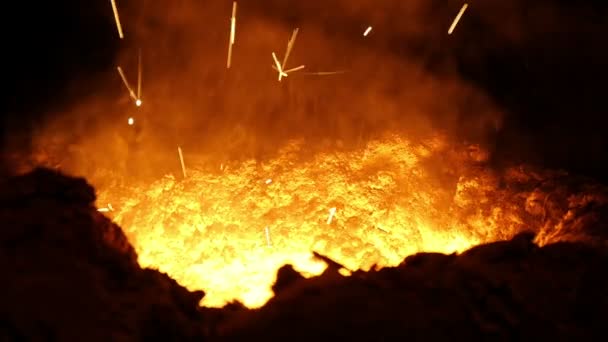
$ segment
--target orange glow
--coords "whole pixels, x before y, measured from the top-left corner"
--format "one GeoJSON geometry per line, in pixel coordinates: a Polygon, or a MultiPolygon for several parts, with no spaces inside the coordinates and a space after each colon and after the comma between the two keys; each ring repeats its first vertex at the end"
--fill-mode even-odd
{"type": "Polygon", "coordinates": [[[122,226],[138,253],[141,266],[156,268],[166,273],[191,290],[203,289],[207,292],[202,305],[217,307],[237,299],[249,307],[260,307],[272,296],[271,288],[279,268],[288,262],[307,277],[320,274],[327,265],[310,257],[313,250],[334,259],[348,269],[340,272],[347,276],[350,270],[397,265],[407,256],[420,251],[452,252],[461,251],[473,245],[502,238],[519,231],[524,222],[497,201],[494,205],[488,194],[493,187],[492,178],[483,173],[456,178],[453,187],[439,186],[428,163],[430,159],[445,152],[446,144],[440,137],[421,144],[414,144],[402,137],[394,136],[370,142],[367,146],[355,151],[319,153],[309,161],[298,160],[297,155],[306,145],[295,141],[285,147],[276,158],[262,164],[253,160],[218,171],[216,166],[193,165],[188,171],[188,178],[178,179],[170,175],[144,186],[99,188],[99,201],[120,203],[110,216],[122,226]],[[268,185],[267,175],[273,175],[272,186],[268,185]]]}

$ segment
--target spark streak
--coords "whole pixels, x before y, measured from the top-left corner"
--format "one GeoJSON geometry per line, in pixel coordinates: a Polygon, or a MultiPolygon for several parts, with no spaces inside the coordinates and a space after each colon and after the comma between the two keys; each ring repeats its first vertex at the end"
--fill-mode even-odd
{"type": "Polygon", "coordinates": [[[277,58],[275,53],[273,52],[272,51],[272,56],[275,63],[276,69],[279,73],[279,75],[278,80],[281,81],[282,79],[282,77],[287,77],[288,75],[283,71],[282,67],[277,58]]]}
{"type": "Polygon", "coordinates": [[[231,65],[232,49],[233,46],[235,41],[235,35],[236,19],[237,3],[235,0],[233,3],[231,21],[230,36],[228,52],[227,63],[227,68],[229,69],[231,65]]]}
{"type": "Polygon", "coordinates": [[[372,30],[372,26],[368,26],[368,27],[363,34],[364,37],[368,35],[371,31],[372,30]]]}
{"type": "Polygon", "coordinates": [[[448,31],[448,34],[451,35],[462,16],[468,7],[468,5],[469,4],[465,3],[455,18],[450,27],[448,31]]]}
{"type": "Polygon", "coordinates": [[[305,65],[301,65],[295,68],[289,69],[284,71],[284,73],[288,74],[288,73],[297,71],[305,68],[305,65]]]}
{"type": "Polygon", "coordinates": [[[329,75],[342,74],[348,72],[344,70],[341,71],[333,71],[315,72],[308,72],[303,74],[308,75],[315,75],[324,76],[329,75]]]}
{"type": "Polygon", "coordinates": [[[327,222],[328,225],[331,224],[333,218],[336,212],[336,208],[334,207],[329,210],[329,216],[327,222]]]}
{"type": "Polygon", "coordinates": [[[268,246],[271,247],[272,245],[270,237],[270,231],[268,226],[266,226],[265,229],[265,233],[266,241],[268,246]]]}
{"type": "Polygon", "coordinates": [[[296,28],[293,32],[291,37],[288,43],[285,55],[283,61],[281,65],[281,70],[283,70],[285,68],[287,61],[292,49],[298,34],[299,28],[296,28]]]}
{"type": "Polygon", "coordinates": [[[128,81],[121,67],[119,66],[118,65],[117,69],[125,86],[129,92],[130,96],[135,100],[137,100],[138,99],[128,82],[128,81]]]}
{"type": "Polygon", "coordinates": [[[141,106],[141,97],[142,77],[142,57],[141,48],[139,49],[138,58],[138,77],[137,94],[137,98],[136,102],[137,106],[141,106]]]}
{"type": "Polygon", "coordinates": [[[121,25],[117,7],[115,1],[116,0],[110,0],[111,2],[112,7],[116,24],[118,32],[120,39],[123,39],[124,37],[121,25]]]}
{"type": "MultiPolygon", "coordinates": [[[[282,71],[284,77],[287,77],[289,73],[293,72],[298,71],[305,68],[305,65],[301,65],[297,67],[287,70],[282,71]]],[[[273,65],[272,67],[275,71],[279,71],[276,66],[273,65]]]]}
{"type": "Polygon", "coordinates": [[[180,159],[181,166],[182,170],[183,176],[185,179],[187,177],[185,165],[182,151],[181,147],[178,146],[178,151],[180,159]]]}
{"type": "Polygon", "coordinates": [[[96,211],[101,212],[110,212],[114,210],[111,204],[109,202],[107,206],[107,207],[100,208],[96,211]]]}
{"type": "Polygon", "coordinates": [[[296,39],[299,29],[300,28],[296,28],[293,32],[291,37],[288,42],[285,55],[282,63],[279,63],[275,53],[273,51],[272,54],[275,63],[275,67],[272,67],[279,73],[278,80],[281,81],[283,77],[287,77],[289,72],[301,70],[305,67],[304,65],[291,69],[287,71],[284,71],[287,61],[292,49],[296,39]]]}

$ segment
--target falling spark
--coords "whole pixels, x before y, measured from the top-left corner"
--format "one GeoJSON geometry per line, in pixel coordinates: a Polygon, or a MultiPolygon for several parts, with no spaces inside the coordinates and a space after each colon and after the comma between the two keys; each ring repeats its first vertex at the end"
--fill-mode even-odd
{"type": "Polygon", "coordinates": [[[183,177],[185,178],[187,177],[185,165],[182,151],[181,147],[178,146],[178,151],[180,159],[182,171],[183,173],[183,177]]]}
{"type": "Polygon", "coordinates": [[[268,185],[272,183],[272,179],[268,179],[264,182],[268,185]]]}
{"type": "Polygon", "coordinates": [[[368,26],[368,27],[363,34],[364,37],[368,35],[371,31],[372,30],[372,26],[368,26]]]}
{"type": "Polygon", "coordinates": [[[272,51],[272,56],[276,66],[275,70],[277,70],[279,74],[278,80],[281,81],[282,79],[282,77],[287,77],[288,75],[283,71],[282,67],[277,58],[275,53],[273,52],[272,51]]]}
{"type": "MultiPolygon", "coordinates": [[[[298,71],[305,68],[305,65],[301,65],[297,67],[287,70],[282,71],[284,77],[288,76],[289,73],[293,72],[298,71]]],[[[276,71],[278,71],[277,66],[274,66],[273,64],[272,68],[276,71]]]]}
{"type": "Polygon", "coordinates": [[[266,226],[265,229],[265,234],[267,245],[267,246],[271,247],[272,245],[270,237],[270,230],[268,226],[266,226]]]}
{"type": "Polygon", "coordinates": [[[129,92],[130,95],[136,102],[138,99],[134,92],[130,86],[126,77],[121,67],[119,66],[118,65],[117,69],[125,86],[129,92]]]}
{"type": "Polygon", "coordinates": [[[230,37],[229,44],[227,62],[227,68],[229,69],[231,65],[232,49],[233,46],[235,41],[235,35],[236,19],[237,3],[235,0],[233,3],[231,21],[230,37]]]}
{"type": "Polygon", "coordinates": [[[231,20],[231,26],[230,43],[233,44],[234,44],[235,40],[235,28],[236,20],[237,2],[235,1],[234,0],[233,4],[231,20]]]}
{"type": "Polygon", "coordinates": [[[331,224],[331,223],[336,211],[336,208],[334,207],[329,210],[329,216],[327,222],[328,225],[331,224]]]}
{"type": "Polygon", "coordinates": [[[114,209],[113,207],[109,202],[107,206],[110,210],[111,211],[115,210],[114,209]]]}
{"type": "Polygon", "coordinates": [[[116,0],[110,0],[112,6],[116,24],[120,39],[123,39],[124,37],[121,25],[117,7],[115,1],[116,0]]]}
{"type": "Polygon", "coordinates": [[[273,59],[275,63],[275,67],[273,67],[278,73],[278,80],[281,81],[283,77],[287,77],[289,71],[296,71],[304,68],[305,66],[302,65],[296,68],[291,69],[287,71],[284,71],[285,66],[294,44],[299,30],[297,27],[293,32],[291,37],[288,42],[285,55],[282,63],[279,63],[275,53],[272,52],[273,59]]]}
{"type": "Polygon", "coordinates": [[[333,75],[346,73],[348,71],[342,70],[344,71],[334,71],[316,72],[309,72],[303,73],[306,75],[318,75],[320,76],[333,75]]]}
{"type": "Polygon", "coordinates": [[[305,68],[305,65],[302,65],[298,66],[298,67],[283,71],[285,72],[283,73],[289,74],[290,72],[294,72],[305,68]]]}
{"type": "Polygon", "coordinates": [[[133,117],[129,117],[128,120],[128,125],[133,125],[134,123],[134,119],[133,117]]]}
{"type": "Polygon", "coordinates": [[[460,19],[464,13],[467,8],[468,8],[468,4],[466,2],[462,7],[461,9],[454,20],[448,31],[448,34],[452,34],[452,33],[454,30],[460,19]]]}
{"type": "Polygon", "coordinates": [[[299,29],[300,28],[296,28],[293,32],[291,37],[288,43],[285,55],[283,61],[281,65],[281,70],[284,70],[285,67],[289,56],[290,54],[296,39],[299,29]]]}
{"type": "Polygon", "coordinates": [[[138,107],[141,106],[141,98],[142,78],[142,57],[141,48],[139,49],[138,58],[138,78],[137,93],[137,97],[136,104],[138,107]]]}

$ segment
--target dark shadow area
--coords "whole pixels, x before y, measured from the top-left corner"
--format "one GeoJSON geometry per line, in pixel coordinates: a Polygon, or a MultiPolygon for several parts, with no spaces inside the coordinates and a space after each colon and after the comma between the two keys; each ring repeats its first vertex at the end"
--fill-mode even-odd
{"type": "Polygon", "coordinates": [[[3,43],[3,82],[5,86],[0,96],[0,170],[5,171],[7,155],[18,153],[26,155],[30,152],[31,136],[36,124],[55,111],[59,111],[71,104],[77,99],[85,97],[99,91],[98,82],[108,77],[104,76],[111,67],[120,43],[112,30],[115,30],[109,1],[90,1],[62,0],[53,2],[41,2],[37,3],[18,1],[7,4],[5,13],[3,43]]]}

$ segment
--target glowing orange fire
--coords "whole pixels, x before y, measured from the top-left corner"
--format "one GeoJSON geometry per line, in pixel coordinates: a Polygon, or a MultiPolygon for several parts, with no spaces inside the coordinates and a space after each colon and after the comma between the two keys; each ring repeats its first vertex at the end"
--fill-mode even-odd
{"type": "Polygon", "coordinates": [[[167,176],[144,188],[122,188],[100,189],[99,204],[113,203],[114,211],[107,213],[123,228],[136,249],[142,266],[157,268],[191,289],[204,289],[207,294],[202,304],[217,307],[236,299],[251,307],[261,307],[272,295],[271,286],[275,280],[277,270],[287,262],[308,276],[320,274],[326,266],[310,258],[313,250],[330,257],[351,270],[399,264],[405,257],[419,251],[455,252],[479,243],[509,236],[519,230],[523,222],[500,202],[492,203],[488,210],[489,193],[495,189],[492,178],[480,170],[468,175],[455,175],[464,167],[475,170],[463,155],[450,155],[443,139],[436,138],[421,144],[413,144],[401,137],[393,136],[369,143],[365,148],[352,152],[323,153],[308,161],[298,161],[298,152],[304,146],[296,141],[283,149],[278,158],[264,164],[252,161],[235,166],[217,165],[215,172],[205,171],[195,165],[188,165],[188,178],[184,179],[167,176]],[[455,180],[451,185],[441,184],[436,172],[440,167],[455,180]],[[440,154],[453,159],[441,161],[441,167],[433,166],[429,162],[440,154]]]}

